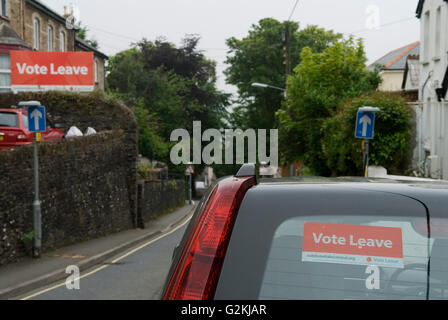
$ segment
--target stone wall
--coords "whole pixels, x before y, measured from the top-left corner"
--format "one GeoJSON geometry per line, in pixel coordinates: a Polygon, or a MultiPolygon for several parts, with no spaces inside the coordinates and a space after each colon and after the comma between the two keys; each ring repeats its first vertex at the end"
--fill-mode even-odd
{"type": "Polygon", "coordinates": [[[126,150],[123,150],[127,158],[125,165],[129,166],[131,172],[127,178],[126,183],[129,189],[130,208],[134,221],[136,221],[136,198],[137,186],[136,182],[137,178],[138,133],[138,125],[134,113],[126,106],[120,102],[109,98],[100,91],[87,94],[53,91],[48,92],[40,92],[32,93],[28,92],[16,94],[8,93],[0,94],[0,108],[17,106],[20,101],[39,101],[42,105],[46,107],[47,118],[54,123],[59,123],[66,133],[71,126],[77,126],[82,132],[86,132],[88,127],[92,127],[98,132],[118,129],[123,130],[126,142],[126,150]]]}
{"type": "MultiPolygon", "coordinates": [[[[73,124],[85,132],[88,127],[96,128],[98,134],[91,136],[72,138],[61,141],[39,143],[40,193],[42,216],[42,249],[44,253],[63,246],[132,228],[140,227],[153,218],[183,204],[185,198],[184,181],[147,181],[142,183],[141,193],[137,194],[137,184],[138,126],[133,112],[121,103],[107,98],[100,91],[89,94],[81,94],[57,92],[44,93],[0,94],[0,107],[14,107],[20,101],[36,100],[46,107],[46,111],[51,121],[61,124],[65,133],[73,124]]],[[[33,222],[32,204],[34,197],[33,170],[33,146],[25,146],[11,150],[0,150],[0,265],[14,262],[31,253],[33,222]]]]}
{"type": "MultiPolygon", "coordinates": [[[[98,237],[130,228],[134,226],[130,212],[129,186],[127,180],[132,171],[128,164],[126,138],[122,130],[113,130],[91,136],[44,143],[39,145],[39,155],[40,195],[42,215],[42,248],[43,252],[80,241],[98,237]]],[[[33,146],[25,146],[12,151],[0,151],[0,223],[0,265],[15,261],[29,253],[25,243],[33,229],[32,220],[32,204],[34,197],[33,170],[33,146]]]]}
{"type": "Polygon", "coordinates": [[[138,222],[139,227],[144,227],[144,224],[154,218],[167,212],[172,209],[184,204],[185,198],[185,182],[182,180],[154,180],[150,181],[139,181],[138,186],[138,222]]]}
{"type": "MultiPolygon", "coordinates": [[[[44,93],[0,94],[0,105],[5,108],[17,105],[19,101],[36,100],[45,106],[50,119],[61,124],[66,132],[73,124],[85,132],[88,126],[95,128],[99,134],[92,136],[39,144],[40,168],[40,182],[42,206],[43,236],[43,251],[137,226],[136,205],[137,183],[137,135],[138,129],[135,117],[131,110],[117,101],[110,100],[101,93],[83,94],[56,92],[44,93]]],[[[32,160],[32,145],[8,150],[0,150],[0,230],[0,264],[9,263],[28,253],[22,245],[23,241],[28,239],[32,230],[33,171],[32,160]]]]}

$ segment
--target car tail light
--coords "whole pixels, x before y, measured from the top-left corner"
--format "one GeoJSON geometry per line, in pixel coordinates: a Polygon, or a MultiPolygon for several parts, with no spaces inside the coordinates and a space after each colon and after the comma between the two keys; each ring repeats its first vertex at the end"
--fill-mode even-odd
{"type": "Polygon", "coordinates": [[[168,300],[212,300],[214,296],[232,231],[240,205],[248,189],[255,184],[255,177],[232,177],[221,181],[213,190],[206,204],[198,216],[189,238],[182,252],[178,263],[170,279],[163,299],[168,300]]]}
{"type": "Polygon", "coordinates": [[[23,133],[19,133],[17,136],[17,140],[26,140],[29,138],[23,133]]]}

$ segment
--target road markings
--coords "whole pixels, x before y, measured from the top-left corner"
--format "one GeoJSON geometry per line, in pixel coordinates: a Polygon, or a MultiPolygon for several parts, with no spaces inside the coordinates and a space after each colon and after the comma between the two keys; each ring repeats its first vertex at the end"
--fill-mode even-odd
{"type": "MultiPolygon", "coordinates": [[[[111,261],[111,263],[97,268],[88,273],[81,276],[72,280],[75,281],[87,277],[100,271],[112,265],[134,253],[144,248],[175,232],[179,229],[186,225],[192,218],[193,214],[191,214],[185,221],[171,230],[143,244],[121,256],[111,261]]],[[[51,287],[37,292],[24,298],[19,300],[28,300],[35,297],[56,289],[65,286],[67,282],[63,281],[65,282],[58,284],[51,287]]]]}
{"type": "Polygon", "coordinates": [[[64,254],[60,254],[62,255],[56,254],[51,257],[67,258],[74,259],[79,259],[86,258],[86,256],[84,255],[74,254],[76,255],[64,254]]]}

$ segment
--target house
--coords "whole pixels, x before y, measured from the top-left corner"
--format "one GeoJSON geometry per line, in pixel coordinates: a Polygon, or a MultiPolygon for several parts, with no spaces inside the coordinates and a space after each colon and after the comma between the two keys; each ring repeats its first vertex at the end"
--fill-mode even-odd
{"type": "Polygon", "coordinates": [[[448,0],[420,0],[417,6],[416,15],[420,22],[421,51],[419,59],[420,68],[419,75],[419,105],[421,119],[417,120],[419,134],[417,144],[418,164],[429,177],[448,179],[448,103],[446,102],[448,86],[448,32],[448,0]]]}
{"type": "Polygon", "coordinates": [[[105,61],[109,57],[107,56],[83,40],[75,36],[75,51],[85,51],[94,53],[94,75],[95,87],[99,89],[104,91],[105,85],[105,61]]]}
{"type": "Polygon", "coordinates": [[[413,100],[418,100],[419,83],[420,77],[420,55],[408,55],[406,61],[401,90],[407,93],[411,93],[415,95],[415,99],[413,100]]]}
{"type": "Polygon", "coordinates": [[[377,66],[379,69],[382,82],[379,88],[380,91],[395,92],[401,92],[402,88],[403,80],[406,69],[407,60],[409,56],[414,56],[419,55],[420,47],[420,42],[416,42],[394,50],[372,63],[368,68],[373,71],[377,66]]]}
{"type": "Polygon", "coordinates": [[[72,51],[90,51],[94,53],[95,78],[95,89],[104,90],[104,67],[107,56],[96,49],[87,44],[76,36],[78,29],[67,23],[66,15],[60,15],[50,8],[38,0],[0,0],[0,92],[10,91],[10,64],[9,51],[14,50],[61,51],[59,52],[72,51]]]}

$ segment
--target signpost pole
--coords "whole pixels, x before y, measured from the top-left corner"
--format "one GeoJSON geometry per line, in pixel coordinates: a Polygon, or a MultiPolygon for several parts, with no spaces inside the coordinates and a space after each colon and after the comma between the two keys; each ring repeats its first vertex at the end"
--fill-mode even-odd
{"type": "Polygon", "coordinates": [[[34,235],[33,254],[33,258],[41,258],[41,242],[42,238],[41,217],[41,204],[39,198],[39,172],[38,167],[39,163],[38,156],[38,148],[37,144],[36,133],[34,133],[34,191],[35,195],[33,205],[33,219],[34,235]]]}
{"type": "Polygon", "coordinates": [[[366,139],[364,141],[364,163],[365,161],[364,168],[364,175],[367,179],[368,178],[368,174],[369,160],[369,141],[370,140],[366,139]]]}
{"type": "Polygon", "coordinates": [[[33,258],[41,258],[42,234],[41,203],[39,199],[39,165],[37,135],[46,130],[46,122],[45,107],[41,106],[40,101],[23,101],[18,103],[20,107],[28,107],[27,113],[28,117],[28,130],[33,133],[33,154],[34,166],[33,170],[34,188],[34,200],[32,205],[33,211],[33,245],[32,254],[33,258]]]}
{"type": "Polygon", "coordinates": [[[192,202],[192,175],[190,172],[189,177],[189,203],[191,206],[192,202]]]}

